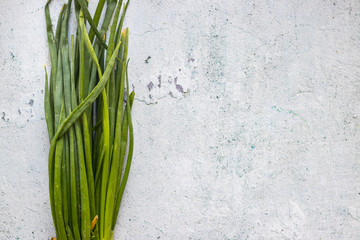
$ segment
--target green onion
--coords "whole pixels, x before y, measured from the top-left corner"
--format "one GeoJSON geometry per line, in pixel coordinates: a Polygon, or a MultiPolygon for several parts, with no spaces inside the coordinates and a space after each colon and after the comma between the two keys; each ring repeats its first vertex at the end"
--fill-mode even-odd
{"type": "Polygon", "coordinates": [[[44,103],[45,115],[50,143],[49,157],[48,161],[49,169],[49,191],[52,214],[57,240],[109,240],[114,239],[114,231],[118,214],[129,173],[132,159],[134,142],[131,110],[134,98],[134,92],[130,92],[128,74],[128,47],[129,29],[121,29],[129,2],[123,4],[122,0],[108,0],[100,30],[97,29],[105,4],[105,0],[99,0],[95,13],[92,17],[85,0],[74,0],[74,6],[77,23],[76,36],[72,35],[68,43],[68,28],[72,0],[68,0],[59,13],[55,34],[52,28],[49,6],[51,0],[45,4],[45,15],[48,43],[50,55],[51,69],[49,77],[45,66],[45,92],[44,103]],[[105,35],[112,21],[108,43],[105,42],[105,35]],[[87,31],[87,23],[91,31],[87,31]]]}

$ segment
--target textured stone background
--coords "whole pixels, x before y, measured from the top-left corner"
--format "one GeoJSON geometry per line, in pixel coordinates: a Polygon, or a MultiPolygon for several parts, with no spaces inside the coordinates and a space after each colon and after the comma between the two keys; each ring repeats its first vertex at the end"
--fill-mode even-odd
{"type": "MultiPolygon", "coordinates": [[[[257,239],[360,239],[360,4],[358,0],[337,1],[313,0],[295,1],[183,0],[132,0],[126,22],[131,31],[130,74],[136,95],[133,111],[135,134],[135,151],[132,169],[116,232],[117,239],[141,240],[156,239],[230,239],[234,240],[257,239]]],[[[47,239],[54,234],[49,208],[47,166],[48,142],[43,110],[44,64],[50,65],[45,31],[44,10],[45,1],[1,0],[0,5],[0,191],[0,239],[47,239]]],[[[64,1],[54,0],[51,6],[53,19],[64,1]]]]}

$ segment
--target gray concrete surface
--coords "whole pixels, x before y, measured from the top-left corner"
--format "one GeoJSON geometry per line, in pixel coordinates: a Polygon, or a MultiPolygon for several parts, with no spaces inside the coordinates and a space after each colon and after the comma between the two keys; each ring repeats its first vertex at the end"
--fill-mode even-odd
{"type": "MultiPolygon", "coordinates": [[[[132,168],[116,231],[117,239],[141,240],[160,239],[191,239],[195,240],[222,239],[242,240],[249,239],[306,239],[360,239],[360,2],[355,0],[339,1],[306,0],[302,1],[170,0],[132,0],[126,22],[130,29],[130,76],[137,96],[133,109],[135,135],[135,151],[132,168]]],[[[44,64],[50,65],[46,39],[44,15],[44,1],[1,0],[0,8],[0,239],[47,239],[54,235],[49,205],[47,167],[48,142],[43,108],[44,64]]],[[[54,1],[51,7],[54,20],[62,1],[54,1]]]]}

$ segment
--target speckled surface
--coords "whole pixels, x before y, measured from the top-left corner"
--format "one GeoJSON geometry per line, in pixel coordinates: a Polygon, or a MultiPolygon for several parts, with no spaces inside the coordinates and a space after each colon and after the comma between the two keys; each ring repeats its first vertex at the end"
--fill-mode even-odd
{"type": "MultiPolygon", "coordinates": [[[[131,0],[126,25],[130,27],[130,75],[136,94],[133,110],[135,134],[135,150],[132,169],[116,230],[116,239],[142,240],[159,239],[191,239],[195,240],[222,239],[242,240],[249,239],[324,239],[360,239],[360,4],[357,0],[339,1],[237,1],[203,0],[199,1],[151,0],[131,0]]],[[[48,199],[47,155],[49,146],[43,110],[44,64],[50,65],[46,39],[44,15],[44,1],[2,0],[0,4],[0,187],[0,239],[48,239],[54,235],[48,199]]],[[[54,20],[62,1],[54,1],[51,7],[54,20]]]]}

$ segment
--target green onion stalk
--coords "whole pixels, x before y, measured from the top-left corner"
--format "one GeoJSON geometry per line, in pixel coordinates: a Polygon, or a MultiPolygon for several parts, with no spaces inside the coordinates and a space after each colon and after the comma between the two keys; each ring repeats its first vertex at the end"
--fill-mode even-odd
{"type": "Polygon", "coordinates": [[[50,143],[48,164],[49,178],[49,190],[52,216],[56,233],[56,240],[109,240],[114,239],[114,231],[121,202],[129,174],[132,159],[134,142],[131,110],[135,94],[129,90],[128,65],[128,44],[129,32],[128,28],[123,29],[123,23],[129,1],[125,3],[121,0],[106,0],[99,0],[95,13],[90,14],[87,0],[73,0],[77,26],[76,33],[68,37],[68,30],[72,0],[63,5],[59,15],[54,33],[49,10],[50,0],[45,4],[45,14],[47,34],[51,65],[49,77],[45,66],[45,97],[44,101],[45,115],[50,143]],[[103,22],[98,21],[103,13],[103,22]]]}

